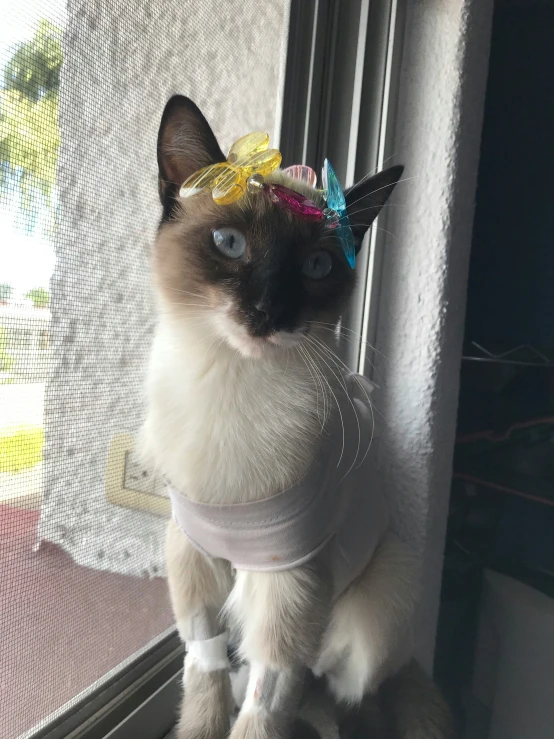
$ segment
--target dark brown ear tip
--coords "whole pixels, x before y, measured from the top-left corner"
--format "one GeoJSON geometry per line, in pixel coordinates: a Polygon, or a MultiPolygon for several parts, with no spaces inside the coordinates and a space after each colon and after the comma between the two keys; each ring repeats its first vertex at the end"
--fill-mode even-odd
{"type": "Polygon", "coordinates": [[[394,165],[388,169],[384,170],[383,174],[388,174],[391,182],[396,182],[402,177],[405,168],[404,165],[398,164],[400,165],[394,165]]]}
{"type": "Polygon", "coordinates": [[[169,212],[173,205],[176,189],[196,171],[213,163],[225,161],[225,157],[208,122],[196,104],[189,97],[178,94],[169,98],[163,112],[157,138],[157,157],[160,181],[160,196],[165,210],[169,212]]]}
{"type": "Polygon", "coordinates": [[[183,95],[177,94],[169,98],[162,113],[161,126],[171,117],[181,112],[190,112],[196,116],[203,119],[203,115],[197,105],[189,98],[183,95]]]}

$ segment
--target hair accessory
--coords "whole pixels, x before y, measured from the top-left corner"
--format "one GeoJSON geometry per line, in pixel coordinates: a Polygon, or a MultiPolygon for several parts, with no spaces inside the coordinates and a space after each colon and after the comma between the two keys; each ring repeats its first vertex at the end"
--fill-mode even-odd
{"type": "Polygon", "coordinates": [[[235,142],[229,152],[226,162],[216,163],[200,170],[189,177],[180,188],[180,197],[189,197],[207,189],[211,190],[214,202],[221,205],[231,204],[241,198],[245,193],[266,192],[275,203],[292,211],[309,220],[322,221],[325,217],[323,211],[314,203],[302,195],[284,186],[265,182],[265,177],[280,166],[282,157],[278,150],[269,148],[269,137],[266,133],[256,132],[243,137],[235,142]]]}
{"type": "Polygon", "coordinates": [[[292,165],[285,169],[284,173],[295,179],[305,183],[312,188],[315,188],[317,183],[317,176],[314,170],[310,167],[306,165],[292,165]]]}
{"type": "Polygon", "coordinates": [[[328,207],[324,211],[325,218],[329,223],[330,227],[336,229],[337,235],[341,243],[342,249],[351,268],[355,269],[356,253],[354,238],[347,213],[345,196],[337,177],[329,161],[325,159],[322,171],[322,181],[325,192],[325,199],[328,207]]]}
{"type": "Polygon", "coordinates": [[[211,190],[214,202],[220,205],[230,204],[236,201],[246,193],[248,179],[253,175],[257,175],[263,183],[263,178],[279,167],[282,158],[280,152],[275,149],[269,149],[269,135],[261,132],[257,132],[246,135],[235,142],[230,149],[226,162],[220,162],[201,169],[189,177],[180,188],[180,197],[188,197],[207,189],[211,190]]]}
{"type": "MultiPolygon", "coordinates": [[[[323,210],[315,203],[299,193],[285,186],[265,181],[265,177],[278,168],[282,160],[281,153],[276,149],[269,149],[269,134],[256,131],[239,139],[231,146],[226,162],[219,162],[197,171],[184,182],[179,193],[181,197],[186,198],[209,189],[216,204],[225,205],[235,202],[247,193],[265,192],[273,202],[308,220],[325,221],[328,227],[335,229],[350,268],[355,268],[356,254],[354,238],[349,222],[344,193],[329,161],[325,159],[322,175],[322,180],[327,207],[323,210]]],[[[315,189],[317,180],[314,170],[305,165],[294,165],[283,170],[290,176],[315,189]]]]}

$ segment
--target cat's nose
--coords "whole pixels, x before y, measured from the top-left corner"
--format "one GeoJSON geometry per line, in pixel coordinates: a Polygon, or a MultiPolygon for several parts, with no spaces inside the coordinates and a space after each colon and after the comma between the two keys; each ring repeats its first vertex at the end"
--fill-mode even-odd
{"type": "Polygon", "coordinates": [[[255,308],[256,315],[259,319],[264,320],[268,320],[270,317],[270,313],[267,304],[261,301],[254,306],[255,308]]]}
{"type": "Polygon", "coordinates": [[[265,303],[260,302],[253,307],[252,315],[255,334],[261,336],[272,330],[275,319],[274,311],[265,303]]]}
{"type": "Polygon", "coordinates": [[[256,325],[262,332],[269,329],[272,319],[269,310],[265,307],[257,307],[257,305],[254,309],[254,318],[256,325]]]}

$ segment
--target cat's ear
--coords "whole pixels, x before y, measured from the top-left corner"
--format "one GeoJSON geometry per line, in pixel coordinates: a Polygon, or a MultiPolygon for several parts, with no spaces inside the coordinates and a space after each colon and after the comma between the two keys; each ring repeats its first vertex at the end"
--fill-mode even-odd
{"type": "Polygon", "coordinates": [[[158,135],[157,154],[159,173],[159,191],[162,204],[166,205],[168,197],[174,197],[178,189],[188,177],[199,169],[217,162],[226,161],[210,126],[197,106],[187,97],[176,95],[169,100],[164,110],[158,135]]]}
{"type": "Polygon", "coordinates": [[[403,166],[398,165],[387,169],[380,172],[370,178],[362,180],[347,190],[345,195],[349,219],[356,243],[356,251],[360,249],[364,235],[375,219],[391,194],[403,173],[403,166]]]}

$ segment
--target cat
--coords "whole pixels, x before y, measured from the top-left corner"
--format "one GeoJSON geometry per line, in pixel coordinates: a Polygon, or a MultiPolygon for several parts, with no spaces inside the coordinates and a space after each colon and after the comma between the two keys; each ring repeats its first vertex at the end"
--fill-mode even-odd
{"type": "MultiPolygon", "coordinates": [[[[226,160],[209,125],[194,102],[176,95],[165,106],[158,137],[159,193],[163,211],[153,254],[153,272],[159,311],[147,382],[147,413],[140,444],[152,465],[169,480],[177,501],[185,495],[191,506],[248,506],[290,489],[309,476],[327,438],[326,454],[335,459],[352,401],[346,389],[347,370],[323,343],[333,334],[355,286],[355,272],[348,264],[334,230],[285,210],[260,193],[248,193],[232,205],[217,205],[209,191],[186,198],[179,195],[181,185],[197,170],[226,160]]],[[[166,554],[170,594],[178,631],[187,645],[184,674],[184,695],[178,731],[178,739],[223,739],[230,730],[229,717],[233,709],[227,657],[227,628],[250,672],[241,709],[231,731],[231,739],[283,739],[298,731],[294,723],[307,673],[324,678],[338,707],[342,735],[421,739],[444,739],[452,734],[448,711],[429,678],[410,661],[410,623],[417,596],[417,569],[410,551],[386,526],[377,532],[369,560],[348,586],[339,592],[323,554],[291,568],[263,571],[235,568],[226,559],[208,556],[186,536],[175,515],[167,529],[166,554]],[[379,727],[366,717],[377,712],[379,727]]],[[[344,193],[356,249],[402,175],[402,167],[392,167],[358,183],[344,193]]],[[[324,208],[322,193],[276,169],[267,180],[291,188],[324,208]]],[[[354,481],[364,479],[366,459],[358,466],[361,433],[354,457],[350,437],[342,437],[341,464],[361,469],[354,481]]],[[[244,553],[259,558],[258,547],[244,553]]],[[[373,499],[373,492],[362,489],[363,496],[373,499]]]]}

